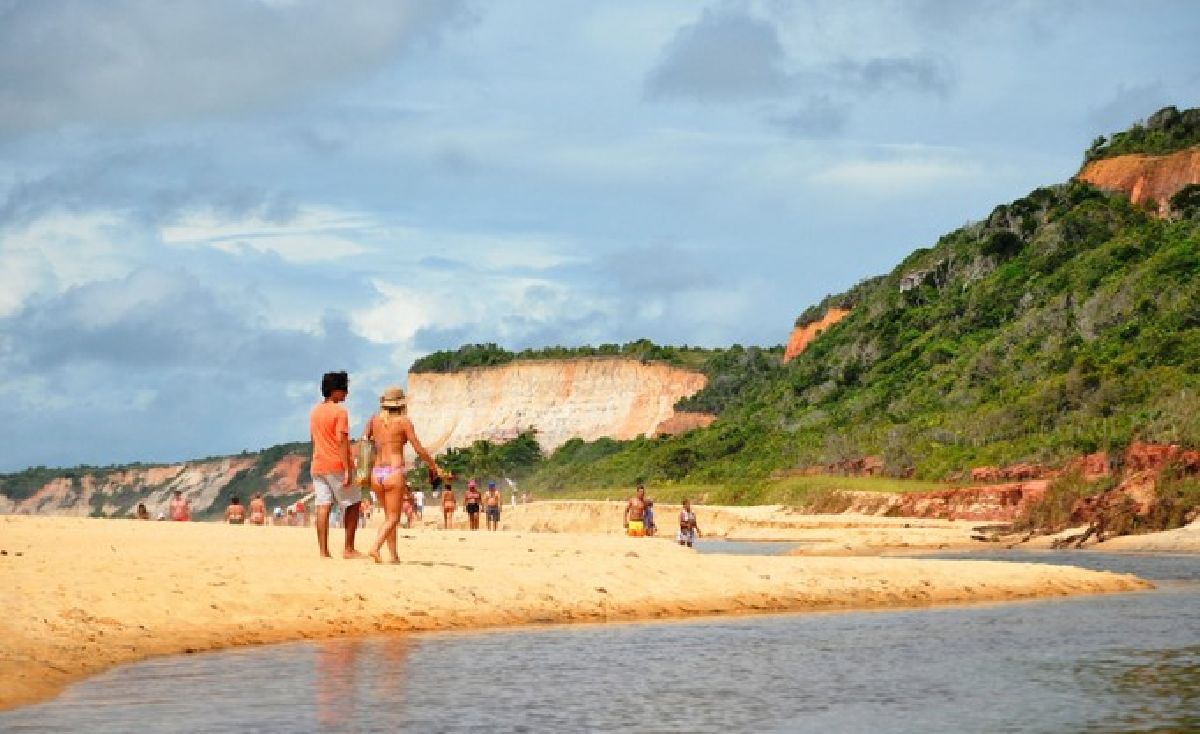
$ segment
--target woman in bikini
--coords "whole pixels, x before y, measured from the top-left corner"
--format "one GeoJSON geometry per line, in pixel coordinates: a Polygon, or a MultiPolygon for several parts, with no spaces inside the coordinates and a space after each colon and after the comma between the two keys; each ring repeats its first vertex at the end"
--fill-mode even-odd
{"type": "Polygon", "coordinates": [[[445,480],[442,491],[441,500],[444,517],[444,524],[443,529],[450,529],[453,515],[456,509],[456,500],[451,480],[445,480]]]}
{"type": "Polygon", "coordinates": [[[376,448],[376,456],[371,476],[371,485],[385,511],[385,520],[368,555],[377,563],[382,563],[380,553],[383,543],[387,543],[392,563],[399,563],[396,529],[400,519],[404,499],[409,492],[405,475],[404,449],[409,443],[434,474],[441,473],[431,455],[419,441],[412,423],[406,414],[406,396],[400,387],[389,387],[382,395],[380,401],[381,410],[368,421],[363,438],[374,441],[376,448]]]}

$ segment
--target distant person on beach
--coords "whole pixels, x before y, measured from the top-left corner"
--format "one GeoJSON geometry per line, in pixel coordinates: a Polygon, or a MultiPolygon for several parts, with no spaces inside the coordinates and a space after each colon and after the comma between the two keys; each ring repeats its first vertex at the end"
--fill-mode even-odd
{"type": "Polygon", "coordinates": [[[233,496],[225,511],[224,516],[225,521],[229,524],[241,525],[245,523],[246,516],[245,512],[246,508],[241,504],[239,496],[233,496]]]}
{"type": "Polygon", "coordinates": [[[680,529],[677,537],[680,545],[684,545],[691,548],[697,536],[702,535],[697,523],[695,514],[691,508],[690,501],[685,498],[682,502],[682,506],[679,517],[680,529]]]}
{"type": "Polygon", "coordinates": [[[624,526],[629,537],[645,537],[644,515],[646,503],[644,486],[639,484],[634,495],[627,503],[624,513],[624,526]]]}
{"type": "Polygon", "coordinates": [[[150,514],[145,504],[140,502],[137,506],[135,514],[135,518],[139,520],[150,520],[150,514]]]}
{"type": "Polygon", "coordinates": [[[478,530],[482,496],[478,489],[476,481],[472,479],[468,483],[464,499],[465,508],[468,516],[470,530],[478,530]]]}
{"type": "Polygon", "coordinates": [[[418,489],[412,493],[414,511],[418,521],[423,521],[423,513],[425,502],[425,494],[423,490],[418,489]]]}
{"type": "Polygon", "coordinates": [[[263,499],[261,493],[255,493],[252,498],[249,504],[249,510],[250,514],[249,518],[251,525],[263,526],[266,521],[266,507],[263,499]]]}
{"type": "Polygon", "coordinates": [[[403,495],[400,512],[402,521],[401,526],[408,528],[414,527],[415,513],[414,502],[412,492],[406,491],[403,495]]]}
{"type": "Polygon", "coordinates": [[[496,485],[495,481],[489,481],[487,490],[484,496],[484,500],[486,516],[487,528],[490,531],[498,530],[502,500],[500,492],[496,485]]]}
{"type": "Polygon", "coordinates": [[[169,505],[170,516],[172,521],[186,522],[190,520],[190,500],[183,498],[181,490],[176,490],[172,499],[169,505]]]}
{"type": "MultiPolygon", "coordinates": [[[[359,495],[350,500],[352,489],[354,473],[349,436],[349,420],[347,412],[340,404],[345,401],[349,391],[347,372],[324,373],[321,383],[323,401],[315,406],[310,413],[310,433],[313,451],[310,471],[314,488],[316,511],[316,530],[320,555],[324,558],[331,558],[328,546],[328,534],[331,509],[335,501],[345,512],[345,541],[342,556],[347,559],[364,557],[353,547],[358,526],[359,495]]],[[[297,511],[307,525],[302,503],[297,502],[297,511]]]]}
{"type": "Polygon", "coordinates": [[[644,503],[644,510],[643,517],[645,532],[645,536],[655,536],[657,529],[654,517],[654,513],[653,509],[654,501],[650,499],[646,499],[644,503]]]}
{"type": "Polygon", "coordinates": [[[457,505],[452,483],[448,478],[444,483],[440,499],[444,518],[444,522],[443,529],[450,529],[452,525],[452,518],[457,505]]]}
{"type": "Polygon", "coordinates": [[[429,468],[431,475],[436,476],[440,471],[429,452],[419,440],[414,427],[406,412],[406,395],[400,387],[389,387],[380,396],[380,410],[367,424],[363,437],[375,442],[376,449],[375,463],[371,474],[372,486],[385,512],[385,518],[374,543],[368,554],[376,563],[383,563],[379,552],[386,541],[392,563],[399,563],[396,531],[409,490],[405,474],[406,468],[404,450],[408,444],[429,468]]]}

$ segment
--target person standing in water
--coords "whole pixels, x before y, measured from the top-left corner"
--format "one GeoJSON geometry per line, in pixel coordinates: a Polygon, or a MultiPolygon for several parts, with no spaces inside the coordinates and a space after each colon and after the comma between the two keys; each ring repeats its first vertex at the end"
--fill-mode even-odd
{"type": "Polygon", "coordinates": [[[624,526],[629,537],[645,537],[644,515],[646,506],[644,485],[638,484],[635,495],[628,501],[624,513],[624,526]]]}
{"type": "Polygon", "coordinates": [[[498,530],[502,500],[502,496],[494,481],[489,481],[487,490],[484,497],[487,527],[489,531],[493,531],[498,530]]]}
{"type": "MultiPolygon", "coordinates": [[[[358,516],[359,498],[348,499],[352,491],[354,469],[349,438],[349,419],[345,408],[341,406],[348,394],[348,374],[344,371],[327,373],[322,377],[321,388],[323,402],[314,407],[310,415],[310,429],[313,451],[310,471],[314,488],[316,511],[316,531],[321,558],[331,558],[328,547],[329,519],[333,503],[337,502],[343,509],[345,517],[345,543],[342,558],[350,559],[363,557],[354,547],[358,516]]],[[[301,502],[297,502],[297,513],[303,515],[306,525],[307,515],[301,502]]]]}
{"type": "Polygon", "coordinates": [[[404,501],[409,493],[405,474],[406,468],[404,456],[405,445],[410,445],[429,468],[432,475],[436,476],[441,473],[432,457],[419,440],[414,427],[406,412],[406,395],[400,387],[388,387],[379,399],[381,409],[368,423],[363,437],[376,443],[376,457],[371,476],[372,486],[385,512],[385,518],[372,547],[368,554],[376,563],[383,563],[379,552],[386,541],[392,563],[399,563],[396,529],[400,519],[404,501]]]}
{"type": "Polygon", "coordinates": [[[677,536],[679,544],[691,548],[697,536],[702,535],[697,523],[695,514],[691,508],[690,501],[685,498],[682,502],[682,508],[679,516],[680,528],[677,536]]]}

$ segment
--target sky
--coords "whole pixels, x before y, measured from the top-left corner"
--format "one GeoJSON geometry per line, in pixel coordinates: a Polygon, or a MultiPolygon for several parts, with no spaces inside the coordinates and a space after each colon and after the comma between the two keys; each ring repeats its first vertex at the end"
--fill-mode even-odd
{"type": "Polygon", "coordinates": [[[357,432],[384,386],[401,383],[417,356],[471,342],[495,342],[510,349],[632,341],[716,346],[781,344],[802,309],[865,278],[890,271],[909,252],[1031,190],[1072,176],[1092,138],[1127,127],[1165,105],[1200,107],[1200,4],[1188,0],[912,1],[396,0],[328,2],[297,0],[0,0],[0,370],[0,468],[170,461],[233,453],[307,438],[307,417],[325,370],[350,371],[352,431],[357,432]]]}

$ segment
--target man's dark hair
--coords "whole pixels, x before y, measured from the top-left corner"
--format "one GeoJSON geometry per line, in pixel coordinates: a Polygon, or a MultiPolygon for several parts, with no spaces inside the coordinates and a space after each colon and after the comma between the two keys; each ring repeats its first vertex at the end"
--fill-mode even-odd
{"type": "Polygon", "coordinates": [[[329,398],[334,391],[339,390],[348,391],[348,374],[344,371],[338,372],[328,372],[323,375],[321,385],[321,391],[324,398],[329,398]]]}

